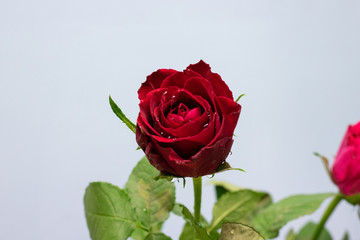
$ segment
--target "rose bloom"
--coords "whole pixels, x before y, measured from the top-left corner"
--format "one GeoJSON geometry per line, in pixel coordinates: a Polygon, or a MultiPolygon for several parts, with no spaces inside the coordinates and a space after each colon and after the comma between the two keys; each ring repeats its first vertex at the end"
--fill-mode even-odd
{"type": "Polygon", "coordinates": [[[332,176],[334,181],[337,185],[342,193],[346,195],[350,195],[360,193],[360,121],[355,126],[349,126],[335,159],[332,171],[332,176]]]}
{"type": "Polygon", "coordinates": [[[180,177],[197,177],[214,173],[219,166],[224,163],[231,149],[233,141],[233,133],[239,117],[241,106],[234,101],[232,93],[218,74],[211,72],[211,67],[202,60],[197,63],[189,66],[182,72],[170,69],[161,69],[149,75],[138,91],[140,112],[137,120],[136,141],[145,153],[150,163],[161,172],[180,177]]]}

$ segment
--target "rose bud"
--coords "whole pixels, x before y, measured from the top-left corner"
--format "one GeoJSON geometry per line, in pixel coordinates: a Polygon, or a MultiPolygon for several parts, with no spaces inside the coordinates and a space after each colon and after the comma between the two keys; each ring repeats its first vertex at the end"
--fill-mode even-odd
{"type": "Polygon", "coordinates": [[[360,121],[355,126],[349,126],[335,159],[332,171],[332,176],[335,183],[339,188],[342,193],[346,195],[352,195],[360,192],[360,121]]]}
{"type": "Polygon", "coordinates": [[[202,60],[197,63],[189,66],[182,72],[170,69],[161,69],[149,75],[138,91],[140,112],[137,119],[136,140],[152,165],[163,173],[181,177],[197,177],[215,173],[216,169],[225,161],[231,149],[233,141],[233,135],[241,110],[241,106],[235,102],[231,91],[218,74],[211,72],[211,67],[202,60]]]}

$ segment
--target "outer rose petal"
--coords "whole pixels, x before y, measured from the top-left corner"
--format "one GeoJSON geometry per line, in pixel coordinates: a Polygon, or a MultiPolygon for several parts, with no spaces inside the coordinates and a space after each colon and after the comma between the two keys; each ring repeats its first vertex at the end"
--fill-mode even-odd
{"type": "Polygon", "coordinates": [[[158,70],[147,77],[146,81],[143,83],[138,91],[138,97],[141,101],[142,100],[146,97],[147,93],[155,89],[160,88],[161,84],[165,78],[166,79],[169,76],[173,74],[178,72],[178,71],[171,69],[160,69],[158,70]]]}
{"type": "Polygon", "coordinates": [[[201,77],[201,75],[195,72],[191,71],[186,71],[182,72],[178,72],[170,77],[163,81],[159,87],[163,88],[173,86],[181,88],[183,88],[184,85],[187,79],[195,77],[201,77]]]}
{"type": "Polygon", "coordinates": [[[332,174],[334,181],[338,186],[341,192],[346,195],[350,195],[360,193],[360,122],[353,126],[349,126],[336,156],[332,171],[332,174]]]}
{"type": "Polygon", "coordinates": [[[334,178],[338,183],[340,182],[344,182],[348,178],[351,173],[352,169],[351,166],[354,159],[353,155],[354,155],[355,148],[353,147],[346,147],[341,149],[337,155],[334,164],[332,173],[334,178]]]}
{"type": "Polygon", "coordinates": [[[352,130],[354,134],[356,134],[359,138],[360,140],[360,123],[359,121],[356,125],[352,126],[352,129],[354,130],[352,130]]]}
{"type": "Polygon", "coordinates": [[[190,158],[190,160],[185,160],[180,157],[172,150],[169,156],[169,165],[177,172],[173,173],[178,176],[189,177],[197,177],[206,175],[214,173],[219,166],[225,161],[231,149],[233,141],[231,138],[223,138],[211,146],[207,146],[203,148],[195,155],[190,158]]]}
{"type": "Polygon", "coordinates": [[[136,140],[139,145],[142,149],[147,157],[149,161],[154,167],[160,171],[165,172],[171,173],[174,172],[174,171],[164,159],[157,154],[154,148],[154,144],[150,142],[149,141],[149,137],[142,133],[142,132],[139,127],[137,127],[136,132],[136,140]]]}
{"type": "Polygon", "coordinates": [[[176,176],[187,177],[197,177],[206,175],[214,173],[219,166],[224,162],[230,151],[233,141],[231,138],[225,138],[220,140],[213,145],[202,148],[197,154],[193,156],[189,159],[184,159],[177,155],[175,151],[171,148],[167,148],[163,147],[156,143],[153,146],[151,143],[151,151],[144,151],[149,153],[145,156],[147,156],[151,164],[160,171],[168,173],[176,176]]]}
{"type": "Polygon", "coordinates": [[[211,72],[211,69],[209,65],[202,60],[201,59],[198,63],[189,65],[187,69],[194,71],[200,74],[206,79],[210,81],[217,96],[223,96],[229,98],[233,100],[233,96],[232,93],[226,83],[221,79],[220,75],[211,72]]]}
{"type": "Polygon", "coordinates": [[[217,133],[213,140],[210,144],[211,144],[220,139],[224,137],[232,137],[235,128],[237,124],[238,120],[241,110],[241,106],[235,102],[227,98],[223,97],[217,97],[217,104],[219,111],[218,115],[222,116],[222,120],[219,131],[217,133]]]}

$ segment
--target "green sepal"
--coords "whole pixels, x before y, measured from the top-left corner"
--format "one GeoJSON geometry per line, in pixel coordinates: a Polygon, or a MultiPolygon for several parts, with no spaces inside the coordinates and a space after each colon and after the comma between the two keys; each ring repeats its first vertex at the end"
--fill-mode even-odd
{"type": "Polygon", "coordinates": [[[112,109],[116,116],[118,116],[123,123],[125,123],[128,128],[133,132],[136,133],[136,125],[129,120],[122,111],[112,99],[110,95],[109,96],[109,102],[112,109]]]}
{"type": "Polygon", "coordinates": [[[236,100],[235,102],[238,102],[244,95],[245,97],[245,94],[241,94],[236,100]]]}
{"type": "Polygon", "coordinates": [[[316,152],[314,152],[314,155],[320,158],[321,159],[327,173],[333,183],[335,183],[334,178],[332,172],[330,168],[328,159],[324,156],[316,152]]]}
{"type": "Polygon", "coordinates": [[[224,171],[232,170],[236,170],[244,172],[246,172],[246,171],[240,168],[232,168],[228,162],[225,162],[223,163],[218,167],[213,175],[217,173],[226,172],[224,171]]]}
{"type": "Polygon", "coordinates": [[[345,196],[343,197],[346,201],[353,205],[356,205],[360,203],[360,194],[353,194],[355,195],[345,196]]]}

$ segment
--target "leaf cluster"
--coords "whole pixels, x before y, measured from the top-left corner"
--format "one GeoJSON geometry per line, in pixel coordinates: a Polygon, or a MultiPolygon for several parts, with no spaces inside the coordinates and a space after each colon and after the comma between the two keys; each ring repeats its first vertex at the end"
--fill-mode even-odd
{"type": "Polygon", "coordinates": [[[170,238],[160,232],[163,223],[168,219],[170,212],[173,208],[175,203],[175,187],[173,183],[166,180],[153,180],[158,175],[158,171],[151,166],[145,157],[136,166],[131,173],[124,189],[118,187],[108,183],[100,182],[93,182],[87,187],[84,198],[85,214],[90,235],[93,240],[115,240],[126,239],[131,237],[136,240],[140,240],[144,239],[149,240],[168,240],[170,238]]]}

